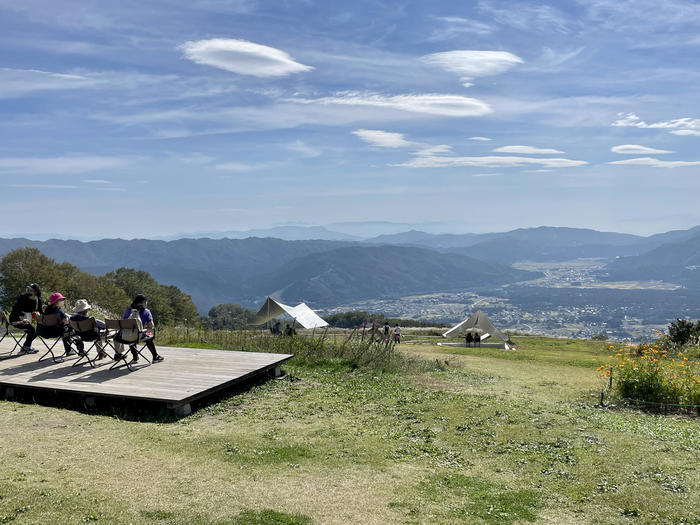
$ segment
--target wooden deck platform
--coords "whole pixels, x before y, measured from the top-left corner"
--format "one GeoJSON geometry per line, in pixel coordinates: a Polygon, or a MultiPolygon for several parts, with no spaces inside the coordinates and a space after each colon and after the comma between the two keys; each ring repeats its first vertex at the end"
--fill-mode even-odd
{"type": "MultiPolygon", "coordinates": [[[[130,372],[125,366],[109,371],[113,361],[106,359],[96,362],[95,369],[86,363],[72,367],[78,356],[69,356],[63,363],[54,363],[50,358],[39,362],[38,358],[42,353],[16,356],[0,360],[0,386],[8,397],[17,389],[27,389],[86,396],[95,399],[103,397],[122,399],[126,401],[146,401],[160,403],[184,416],[191,411],[191,404],[237,384],[260,376],[264,377],[278,371],[281,364],[294,356],[285,354],[164,347],[159,346],[158,351],[166,360],[149,366],[142,365],[130,372]]],[[[13,346],[6,339],[0,345],[0,352],[8,352],[13,346]]],[[[38,340],[33,346],[40,349],[38,340]]]]}

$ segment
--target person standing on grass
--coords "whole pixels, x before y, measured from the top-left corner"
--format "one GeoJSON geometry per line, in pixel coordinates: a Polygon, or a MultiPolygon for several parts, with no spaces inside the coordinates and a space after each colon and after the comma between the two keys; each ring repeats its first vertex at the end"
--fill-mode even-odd
{"type": "Polygon", "coordinates": [[[37,349],[33,349],[31,345],[36,336],[36,331],[32,323],[32,319],[39,313],[43,313],[43,308],[41,302],[41,290],[38,284],[32,283],[26,286],[26,291],[18,297],[11,311],[9,318],[9,322],[16,328],[24,330],[26,334],[26,338],[21,350],[23,353],[37,353],[37,349]]]}
{"type": "MultiPolygon", "coordinates": [[[[151,338],[146,341],[146,345],[151,352],[153,362],[160,362],[164,360],[162,356],[158,354],[153,340],[154,332],[154,325],[152,313],[147,307],[147,299],[145,295],[141,294],[137,294],[129,307],[125,311],[123,319],[135,318],[138,317],[141,322],[143,330],[140,335],[140,339],[151,338]]],[[[132,353],[132,362],[138,362],[137,342],[129,346],[132,353]]],[[[118,352],[115,356],[115,361],[122,357],[118,352]]]]}
{"type": "Polygon", "coordinates": [[[398,323],[396,323],[394,328],[393,330],[394,338],[394,342],[396,343],[400,343],[401,334],[401,330],[398,323]]]}
{"type": "Polygon", "coordinates": [[[388,341],[389,340],[390,330],[390,326],[388,321],[385,321],[383,328],[384,338],[384,340],[388,341]]]}

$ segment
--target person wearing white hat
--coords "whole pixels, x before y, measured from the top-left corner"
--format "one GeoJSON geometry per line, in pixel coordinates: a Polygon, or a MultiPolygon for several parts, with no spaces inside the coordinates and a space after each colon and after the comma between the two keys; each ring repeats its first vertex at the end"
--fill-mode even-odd
{"type": "MultiPolygon", "coordinates": [[[[92,307],[85,298],[77,300],[73,309],[73,314],[70,318],[71,321],[75,321],[77,322],[87,320],[92,317],[87,314],[92,307]]],[[[75,340],[79,353],[83,354],[84,346],[82,339],[89,340],[93,340],[97,339],[98,355],[97,359],[103,359],[108,355],[104,352],[100,338],[99,331],[95,330],[95,334],[81,334],[81,338],[75,340]],[[84,339],[87,338],[93,337],[93,339],[84,339]]],[[[95,319],[97,326],[99,330],[104,330],[106,326],[102,320],[95,319]]]]}

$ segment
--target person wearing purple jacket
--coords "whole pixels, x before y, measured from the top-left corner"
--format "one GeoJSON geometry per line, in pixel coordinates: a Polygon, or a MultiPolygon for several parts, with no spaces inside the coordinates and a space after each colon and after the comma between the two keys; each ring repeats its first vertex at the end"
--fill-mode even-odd
{"type": "MultiPolygon", "coordinates": [[[[152,313],[147,307],[147,299],[145,295],[141,294],[137,294],[129,307],[125,311],[123,319],[128,319],[135,316],[137,312],[143,328],[141,338],[153,337],[154,323],[152,313]]],[[[154,363],[164,361],[163,357],[157,353],[156,347],[152,338],[145,342],[152,354],[152,359],[154,363]]],[[[136,349],[136,343],[129,346],[132,353],[132,362],[138,362],[138,353],[136,349]]]]}

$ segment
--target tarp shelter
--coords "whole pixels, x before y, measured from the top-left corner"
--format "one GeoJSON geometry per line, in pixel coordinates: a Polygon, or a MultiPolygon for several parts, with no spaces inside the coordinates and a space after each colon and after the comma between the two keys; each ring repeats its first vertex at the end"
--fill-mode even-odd
{"type": "Polygon", "coordinates": [[[303,302],[294,307],[283,304],[269,297],[268,296],[264,304],[250,323],[252,325],[261,325],[283,314],[287,314],[303,327],[307,329],[320,328],[328,326],[328,323],[320,317],[314,312],[303,302]]]}
{"type": "Polygon", "coordinates": [[[508,337],[495,327],[487,315],[480,310],[478,310],[470,317],[462,321],[441,335],[446,338],[451,335],[455,335],[468,330],[479,330],[504,341],[505,348],[510,349],[513,344],[508,337]]]}

